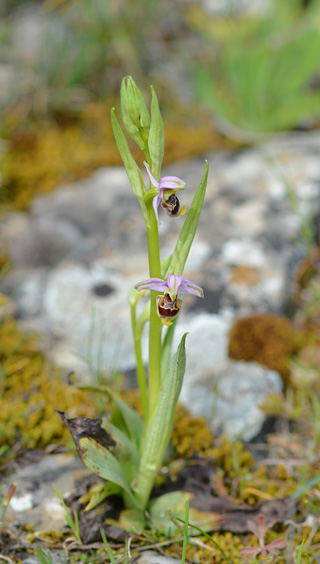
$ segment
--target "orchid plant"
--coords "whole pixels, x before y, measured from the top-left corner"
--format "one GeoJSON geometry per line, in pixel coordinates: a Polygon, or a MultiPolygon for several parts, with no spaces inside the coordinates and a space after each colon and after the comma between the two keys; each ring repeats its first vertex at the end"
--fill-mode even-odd
{"type": "Polygon", "coordinates": [[[83,463],[107,482],[95,486],[87,509],[91,509],[112,493],[122,496],[125,508],[117,522],[118,526],[128,529],[142,530],[146,525],[147,515],[154,522],[164,514],[171,502],[167,499],[150,501],[150,496],[157,474],[163,463],[172,430],[173,419],[183,380],[185,368],[185,349],[186,333],[182,338],[176,353],[172,356],[171,351],[176,320],[182,305],[181,296],[189,294],[203,298],[203,290],[191,281],[182,277],[187,258],[195,235],[205,194],[208,172],[208,162],[172,254],[161,261],[159,242],[159,212],[163,209],[172,219],[186,214],[186,207],[180,204],[177,192],[185,188],[185,181],[175,176],[160,177],[165,143],[163,123],[155,90],[151,87],[151,108],[149,113],[141,93],[131,77],[123,79],[121,90],[121,107],[123,121],[126,131],[144,153],[146,170],[151,185],[145,185],[140,168],[131,154],[126,137],[112,108],[111,119],[115,139],[134,193],[140,205],[146,228],[148,248],[149,278],[136,284],[131,290],[128,297],[131,310],[131,318],[136,358],[137,377],[141,400],[142,416],[120,399],[108,387],[99,387],[99,391],[105,393],[113,402],[113,409],[109,417],[96,420],[84,418],[70,419],[66,413],[59,413],[70,430],[83,463]],[[149,362],[147,372],[142,359],[141,339],[144,327],[149,321],[149,362]],[[137,303],[143,296],[148,299],[141,313],[137,315],[137,303]]]}

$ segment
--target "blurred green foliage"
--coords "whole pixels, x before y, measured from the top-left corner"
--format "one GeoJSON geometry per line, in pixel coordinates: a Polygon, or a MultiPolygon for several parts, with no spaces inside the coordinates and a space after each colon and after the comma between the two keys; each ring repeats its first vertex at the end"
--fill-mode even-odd
{"type": "MultiPolygon", "coordinates": [[[[181,8],[180,2],[165,1],[161,4],[156,0],[118,0],[114,3],[103,0],[46,0],[39,5],[40,13],[39,25],[40,45],[36,55],[30,58],[18,55],[17,65],[19,72],[26,73],[17,90],[11,99],[9,106],[23,108],[22,115],[34,114],[38,115],[63,110],[73,113],[90,101],[112,96],[117,90],[123,75],[132,74],[143,84],[152,64],[151,58],[157,58],[158,51],[162,49],[161,44],[167,40],[168,21],[176,21],[176,14],[181,8]]],[[[27,8],[28,2],[20,2],[20,8],[27,8]]]]}
{"type": "Polygon", "coordinates": [[[320,2],[316,0],[270,0],[270,8],[260,12],[237,10],[237,2],[229,0],[230,10],[223,16],[212,15],[196,0],[185,2],[181,0],[119,0],[112,2],[104,0],[45,0],[36,2],[29,0],[6,0],[1,4],[0,47],[4,60],[11,61],[16,71],[11,94],[0,97],[0,109],[6,117],[2,131],[3,136],[10,139],[14,129],[22,124],[25,132],[31,118],[51,116],[60,126],[75,119],[81,121],[81,114],[88,104],[108,99],[110,104],[123,76],[130,74],[144,88],[151,82],[156,86],[165,112],[186,103],[197,106],[200,102],[213,111],[215,125],[229,136],[241,141],[253,140],[260,134],[310,125],[309,118],[315,119],[320,113],[320,2]],[[10,36],[10,23],[14,28],[16,15],[33,6],[38,10],[40,43],[32,57],[16,52],[10,36]]]}
{"type": "Polygon", "coordinates": [[[320,68],[320,3],[311,3],[308,8],[302,9],[302,3],[295,0],[274,0],[269,11],[261,15],[210,19],[197,16],[192,22],[205,40],[198,64],[194,69],[194,86],[198,99],[211,107],[223,130],[231,135],[241,136],[241,132],[252,133],[271,132],[293,128],[302,123],[305,119],[319,114],[320,106],[319,74],[320,68]]]}

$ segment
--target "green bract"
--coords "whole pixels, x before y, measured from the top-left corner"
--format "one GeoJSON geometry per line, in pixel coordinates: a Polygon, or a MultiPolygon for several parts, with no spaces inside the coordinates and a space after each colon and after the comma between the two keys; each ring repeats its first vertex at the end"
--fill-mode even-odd
{"type": "Polygon", "coordinates": [[[149,136],[148,141],[148,147],[151,161],[152,165],[151,167],[151,171],[154,177],[158,180],[160,179],[160,175],[163,158],[164,154],[165,138],[163,122],[156,94],[153,88],[151,87],[152,96],[151,109],[151,124],[149,136]]]}
{"type": "Polygon", "coordinates": [[[116,524],[123,528],[137,531],[147,526],[147,515],[151,514],[158,527],[163,514],[162,528],[169,533],[174,528],[169,515],[172,510],[179,515],[186,496],[179,493],[149,503],[150,495],[157,475],[163,463],[170,439],[175,411],[183,381],[186,361],[185,345],[186,333],[182,338],[177,351],[172,357],[171,351],[177,314],[181,305],[177,295],[191,293],[203,297],[203,290],[182,276],[183,271],[196,231],[205,194],[208,172],[208,163],[172,254],[160,262],[158,208],[170,206],[171,216],[178,221],[180,203],[175,193],[185,183],[176,176],[160,177],[164,151],[164,128],[156,94],[151,86],[151,119],[140,91],[130,76],[123,80],[121,88],[121,103],[123,122],[128,133],[144,153],[148,175],[152,186],[146,187],[141,172],[130,151],[125,135],[120,126],[113,109],[111,113],[111,120],[116,142],[134,193],[140,204],[147,231],[149,270],[148,289],[142,288],[141,294],[133,287],[128,296],[131,312],[131,318],[135,352],[137,377],[143,415],[141,416],[108,388],[88,386],[84,389],[105,394],[113,401],[113,408],[108,418],[96,419],[78,418],[70,419],[66,413],[60,412],[61,417],[70,430],[83,463],[95,473],[106,480],[105,485],[97,484],[86,509],[90,510],[110,495],[116,494],[122,496],[125,507],[116,524]],[[141,341],[143,329],[149,321],[149,353],[148,372],[142,360],[141,341]],[[149,298],[138,319],[136,309],[140,297],[149,298]],[[170,321],[166,335],[162,339],[162,324],[159,318],[170,321]],[[171,195],[175,200],[169,202],[171,195]]]}

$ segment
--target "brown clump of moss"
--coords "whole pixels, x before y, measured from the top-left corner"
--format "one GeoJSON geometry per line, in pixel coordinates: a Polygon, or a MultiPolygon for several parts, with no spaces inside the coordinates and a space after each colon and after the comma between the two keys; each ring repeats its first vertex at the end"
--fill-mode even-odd
{"type": "Polygon", "coordinates": [[[65,444],[70,443],[70,434],[58,415],[55,411],[57,408],[68,411],[70,416],[94,416],[94,405],[87,393],[65,384],[62,379],[61,371],[48,362],[41,351],[37,336],[24,334],[10,315],[1,318],[0,325],[0,443],[16,449],[41,448],[52,443],[65,444]]]}
{"type": "Polygon", "coordinates": [[[229,340],[229,355],[232,359],[247,361],[255,361],[271,369],[279,372],[286,384],[288,383],[290,374],[289,365],[290,356],[297,350],[298,344],[297,338],[294,330],[291,324],[286,318],[271,314],[262,313],[256,314],[237,320],[230,331],[229,340]]]}

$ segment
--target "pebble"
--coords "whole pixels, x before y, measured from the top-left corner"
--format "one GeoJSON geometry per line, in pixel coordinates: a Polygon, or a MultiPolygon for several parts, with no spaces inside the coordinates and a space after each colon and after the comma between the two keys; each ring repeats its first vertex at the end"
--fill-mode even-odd
{"type": "Polygon", "coordinates": [[[148,550],[149,551],[144,551],[142,555],[139,556],[133,560],[134,564],[180,564],[181,560],[167,556],[161,555],[157,552],[148,550]]]}

